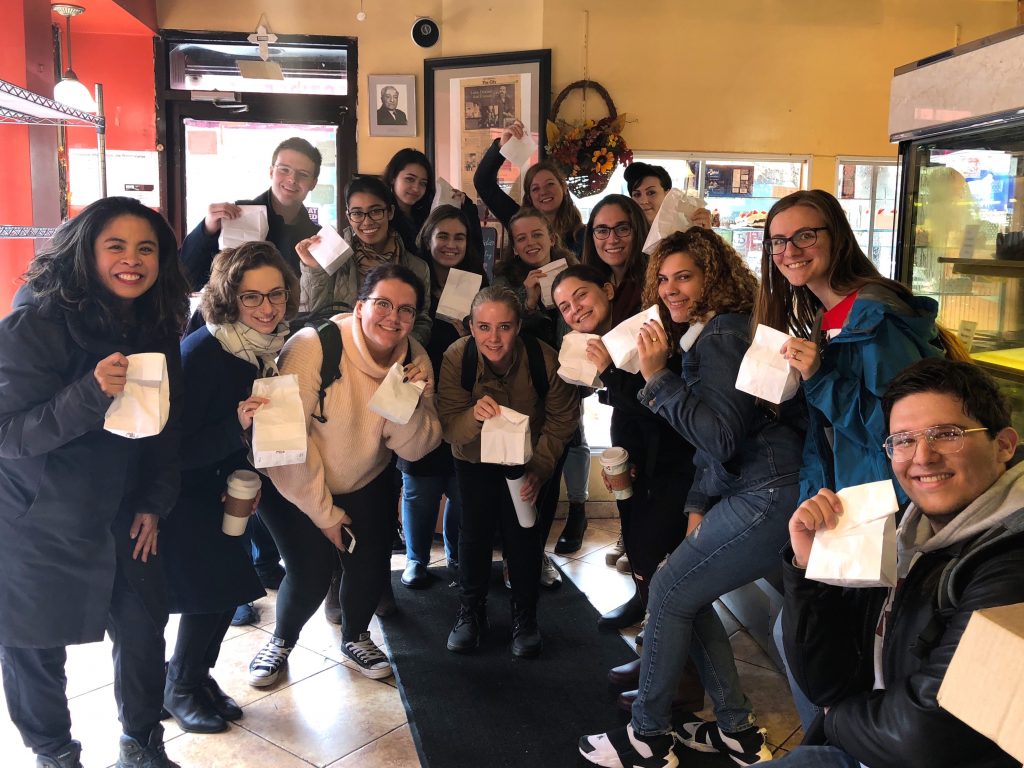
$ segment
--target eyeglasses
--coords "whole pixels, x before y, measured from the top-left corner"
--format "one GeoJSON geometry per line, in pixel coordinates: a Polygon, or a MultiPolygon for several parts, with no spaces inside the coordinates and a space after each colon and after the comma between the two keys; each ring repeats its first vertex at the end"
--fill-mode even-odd
{"type": "Polygon", "coordinates": [[[974,432],[988,431],[985,427],[965,429],[957,425],[939,425],[919,430],[896,433],[887,437],[883,444],[887,456],[894,462],[906,462],[912,460],[916,452],[919,440],[924,436],[930,449],[940,454],[951,454],[959,452],[963,448],[965,435],[974,432]]]}
{"type": "Polygon", "coordinates": [[[633,229],[632,224],[623,222],[612,227],[601,225],[593,227],[593,235],[596,239],[601,240],[608,239],[613,231],[618,238],[624,238],[632,233],[633,229]]]}
{"type": "Polygon", "coordinates": [[[242,293],[237,297],[243,306],[251,308],[256,308],[261,306],[266,298],[272,305],[278,305],[285,304],[289,297],[289,289],[275,289],[267,293],[251,292],[242,293]]]}
{"type": "MultiPolygon", "coordinates": [[[[382,297],[374,297],[370,296],[365,300],[371,303],[375,314],[381,318],[389,316],[396,307],[390,300],[382,297]]],[[[416,307],[409,305],[400,305],[397,308],[399,318],[402,322],[409,323],[413,322],[417,315],[417,311],[416,307]]]]}
{"type": "Polygon", "coordinates": [[[809,227],[799,229],[790,237],[786,237],[776,236],[768,238],[764,241],[764,247],[769,251],[771,255],[781,255],[785,252],[787,243],[792,242],[795,247],[801,249],[809,248],[815,244],[817,240],[817,233],[820,231],[827,231],[828,227],[809,227]]]}
{"type": "Polygon", "coordinates": [[[297,182],[303,183],[308,182],[313,179],[313,174],[303,170],[294,169],[289,166],[281,164],[274,165],[275,172],[280,176],[285,177],[293,176],[297,182]]]}
{"type": "Polygon", "coordinates": [[[357,224],[362,222],[367,216],[374,221],[381,221],[385,216],[387,209],[382,207],[377,207],[366,211],[358,209],[347,211],[347,216],[350,221],[357,224]]]}

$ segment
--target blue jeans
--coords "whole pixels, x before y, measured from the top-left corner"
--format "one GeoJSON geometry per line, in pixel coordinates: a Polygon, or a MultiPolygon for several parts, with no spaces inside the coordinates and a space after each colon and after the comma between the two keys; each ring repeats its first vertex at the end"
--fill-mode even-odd
{"type": "Polygon", "coordinates": [[[585,503],[588,498],[588,492],[591,457],[590,449],[585,436],[581,436],[580,445],[570,445],[567,451],[563,473],[569,503],[585,503]]]}
{"type": "Polygon", "coordinates": [[[860,768],[860,762],[837,747],[827,746],[800,746],[783,757],[772,760],[778,768],[860,768]]]}
{"type": "Polygon", "coordinates": [[[631,711],[634,731],[642,735],[666,734],[672,731],[671,705],[688,653],[694,658],[703,684],[712,700],[720,728],[731,733],[753,725],[755,720],[750,701],[741,690],[735,662],[727,634],[712,604],[715,599],[768,573],[778,563],[779,551],[788,537],[787,524],[798,497],[798,485],[748,491],[724,497],[708,511],[702,523],[672,553],[651,582],[638,696],[631,711]]]}
{"type": "Polygon", "coordinates": [[[796,682],[792,674],[784,645],[782,625],[782,612],[781,610],[773,627],[773,639],[783,661],[786,676],[790,686],[795,706],[805,733],[809,732],[820,711],[818,707],[810,701],[796,682]]]}
{"type": "Polygon", "coordinates": [[[442,494],[447,496],[443,519],[443,533],[446,556],[449,560],[458,560],[459,527],[462,515],[461,499],[454,469],[448,475],[415,476],[403,472],[402,523],[405,534],[407,559],[428,566],[430,561],[430,553],[438,510],[442,494]]]}

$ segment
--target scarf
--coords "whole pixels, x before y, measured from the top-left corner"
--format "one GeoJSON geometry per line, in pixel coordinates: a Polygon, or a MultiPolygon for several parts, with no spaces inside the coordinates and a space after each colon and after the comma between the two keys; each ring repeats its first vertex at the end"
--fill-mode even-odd
{"type": "Polygon", "coordinates": [[[363,243],[350,227],[345,230],[345,239],[349,241],[353,250],[360,284],[369,271],[375,267],[398,263],[402,250],[401,241],[396,231],[390,229],[387,239],[381,244],[377,246],[371,246],[363,243]]]}
{"type": "Polygon", "coordinates": [[[278,375],[276,359],[282,348],[289,331],[286,323],[280,323],[273,334],[265,334],[253,329],[241,322],[219,324],[207,323],[206,327],[214,338],[219,342],[225,351],[256,366],[262,377],[278,375]]]}

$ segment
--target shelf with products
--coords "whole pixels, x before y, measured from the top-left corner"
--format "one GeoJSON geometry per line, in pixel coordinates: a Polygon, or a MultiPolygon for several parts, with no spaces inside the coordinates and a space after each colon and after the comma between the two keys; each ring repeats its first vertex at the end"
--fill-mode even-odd
{"type": "MultiPolygon", "coordinates": [[[[95,93],[98,112],[93,114],[77,110],[4,80],[0,80],[0,125],[61,126],[86,127],[95,129],[97,137],[101,197],[106,195],[105,119],[103,115],[103,96],[102,85],[97,84],[95,93]]],[[[0,239],[33,239],[50,237],[55,232],[55,227],[40,227],[29,225],[0,224],[0,239]]]]}

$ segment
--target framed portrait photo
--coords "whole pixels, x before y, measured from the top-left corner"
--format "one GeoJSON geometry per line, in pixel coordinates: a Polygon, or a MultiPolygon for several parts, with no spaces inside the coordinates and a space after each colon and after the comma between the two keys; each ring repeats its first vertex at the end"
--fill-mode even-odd
{"type": "MultiPolygon", "coordinates": [[[[539,147],[531,163],[543,158],[550,99],[551,49],[527,51],[428,59],[424,63],[425,91],[425,151],[434,164],[436,174],[475,199],[477,194],[472,180],[480,160],[494,139],[516,119],[521,120],[539,147]]],[[[499,184],[515,198],[519,198],[520,169],[506,162],[499,173],[499,184]]]]}
{"type": "Polygon", "coordinates": [[[368,105],[370,127],[369,136],[411,137],[417,135],[417,113],[415,75],[368,75],[369,100],[368,105]]]}

